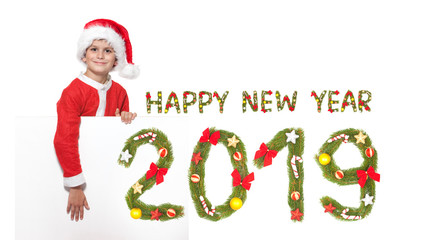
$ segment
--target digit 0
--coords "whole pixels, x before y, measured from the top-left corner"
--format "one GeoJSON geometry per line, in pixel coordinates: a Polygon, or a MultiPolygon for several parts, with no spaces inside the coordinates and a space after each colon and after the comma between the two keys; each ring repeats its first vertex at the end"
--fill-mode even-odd
{"type": "Polygon", "coordinates": [[[118,163],[128,168],[132,163],[138,149],[141,145],[150,144],[155,147],[159,154],[159,158],[157,163],[151,163],[150,169],[129,189],[126,195],[126,201],[128,206],[131,211],[130,214],[134,219],[165,221],[178,218],[184,215],[184,207],[167,203],[157,206],[146,204],[139,200],[139,197],[146,191],[152,188],[154,184],[158,185],[164,181],[164,178],[174,159],[171,144],[164,133],[156,129],[144,129],[130,137],[127,141],[118,160],[118,163]]]}
{"type": "Polygon", "coordinates": [[[322,170],[324,177],[330,181],[342,185],[350,185],[359,184],[361,188],[361,203],[359,208],[348,207],[341,204],[334,199],[328,196],[321,197],[321,205],[325,208],[325,212],[328,212],[338,220],[353,221],[361,220],[371,212],[373,204],[375,200],[375,181],[380,181],[380,174],[376,173],[377,167],[377,152],[373,146],[370,137],[364,131],[355,129],[346,129],[334,133],[330,137],[322,146],[315,158],[322,170]],[[342,170],[338,167],[333,156],[333,155],[343,143],[353,143],[359,150],[364,161],[361,167],[342,170]]]}
{"type": "Polygon", "coordinates": [[[231,132],[220,130],[211,129],[207,128],[203,133],[194,149],[189,170],[189,183],[191,195],[195,205],[196,210],[199,216],[208,220],[217,221],[230,216],[237,210],[241,208],[247,197],[247,192],[250,188],[251,184],[250,182],[254,180],[254,173],[249,174],[247,168],[247,158],[244,145],[238,136],[231,132]],[[205,194],[205,164],[210,153],[211,145],[217,145],[219,142],[227,148],[231,163],[234,169],[232,173],[233,181],[233,190],[231,194],[223,205],[213,206],[205,194]]]}

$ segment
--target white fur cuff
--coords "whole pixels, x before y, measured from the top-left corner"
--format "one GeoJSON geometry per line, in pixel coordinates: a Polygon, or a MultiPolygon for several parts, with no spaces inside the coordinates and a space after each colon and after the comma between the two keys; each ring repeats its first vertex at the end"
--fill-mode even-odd
{"type": "Polygon", "coordinates": [[[86,182],[84,177],[83,173],[81,173],[72,177],[64,177],[64,186],[67,187],[74,187],[79,186],[85,183],[86,182]]]}

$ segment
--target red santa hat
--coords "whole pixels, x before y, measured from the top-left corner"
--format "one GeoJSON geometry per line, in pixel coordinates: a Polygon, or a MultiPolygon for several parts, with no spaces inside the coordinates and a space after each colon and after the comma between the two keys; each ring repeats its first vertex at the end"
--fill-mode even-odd
{"type": "Polygon", "coordinates": [[[117,64],[112,70],[119,70],[119,75],[125,78],[133,79],[139,76],[139,67],[135,65],[132,60],[132,48],[128,33],[128,31],[121,25],[109,19],[98,19],[91,21],[86,24],[78,42],[78,50],[77,55],[80,60],[84,57],[87,49],[93,42],[95,40],[105,39],[111,46],[114,49],[117,60],[117,64]]]}

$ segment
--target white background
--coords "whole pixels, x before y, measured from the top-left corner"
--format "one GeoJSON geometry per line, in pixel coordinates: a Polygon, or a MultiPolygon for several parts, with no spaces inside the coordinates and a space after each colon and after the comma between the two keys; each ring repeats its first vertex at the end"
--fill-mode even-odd
{"type": "MultiPolygon", "coordinates": [[[[22,123],[35,118],[29,126],[41,127],[48,132],[39,132],[42,145],[50,147],[52,134],[55,129],[56,103],[62,91],[84,68],[75,58],[76,42],[85,23],[96,18],[111,18],[124,25],[129,31],[134,50],[134,62],[142,67],[138,81],[123,80],[113,73],[113,77],[128,90],[132,110],[142,116],[132,126],[114,125],[112,133],[118,141],[125,132],[134,133],[153,121],[161,121],[163,126],[171,130],[179,122],[178,131],[170,130],[174,146],[187,146],[179,158],[188,158],[202,131],[211,126],[239,133],[246,144],[249,157],[253,156],[261,142],[268,142],[276,132],[287,127],[303,127],[306,134],[305,162],[306,180],[304,184],[306,211],[304,223],[291,223],[286,201],[287,192],[274,187],[270,175],[287,185],[285,159],[288,153],[279,156],[270,169],[256,170],[249,164],[249,170],[257,174],[244,208],[228,219],[215,223],[198,218],[191,207],[183,220],[188,227],[189,239],[236,238],[247,236],[292,237],[315,236],[327,239],[340,235],[356,233],[358,237],[371,233],[381,236],[419,236],[424,233],[430,211],[425,204],[429,196],[427,172],[429,165],[427,137],[430,133],[427,83],[430,78],[430,4],[426,1],[286,1],[121,1],[76,1],[68,3],[49,1],[22,1],[2,4],[1,20],[4,24],[1,43],[3,50],[1,69],[2,82],[1,95],[5,122],[2,126],[4,152],[2,182],[7,183],[2,194],[2,212],[7,213],[2,225],[9,234],[14,234],[14,222],[18,227],[21,220],[13,209],[25,209],[32,220],[34,230],[43,221],[66,222],[67,216],[48,207],[41,208],[37,201],[50,193],[63,194],[57,201],[66,203],[66,196],[61,186],[61,172],[42,173],[58,178],[57,182],[30,182],[41,173],[30,171],[28,189],[14,181],[21,169],[14,167],[20,151],[34,150],[29,140],[14,134],[29,130],[22,123]],[[345,198],[346,205],[359,205],[358,188],[352,187],[339,188],[323,179],[313,156],[330,133],[349,127],[364,129],[370,135],[379,154],[379,171],[383,181],[377,184],[377,199],[370,217],[355,223],[339,222],[324,214],[318,200],[323,194],[345,198]],[[230,91],[223,115],[218,114],[216,104],[210,105],[201,116],[195,107],[178,119],[172,109],[167,115],[151,114],[151,121],[146,113],[145,92],[165,91],[164,101],[171,90],[181,96],[183,91],[230,91]],[[317,114],[315,103],[310,96],[311,90],[340,90],[339,101],[348,89],[354,92],[365,89],[373,93],[370,113],[328,113],[326,105],[317,114]],[[241,113],[241,91],[277,90],[289,95],[298,90],[298,104],[295,112],[277,112],[274,103],[272,113],[241,113]],[[14,205],[21,200],[14,198],[16,192],[27,197],[25,205],[14,205]],[[58,219],[49,219],[50,214],[58,214],[58,219]],[[182,142],[181,135],[187,136],[188,142],[182,142]],[[15,118],[17,116],[26,116],[34,118],[15,118]],[[188,126],[186,134],[182,126],[188,126]]],[[[228,177],[208,184],[208,193],[215,204],[221,204],[230,193],[228,177]],[[218,186],[225,188],[210,192],[218,186]]],[[[83,127],[89,128],[87,141],[91,142],[92,126],[111,126],[111,119],[84,120],[83,127]]],[[[143,227],[154,226],[164,230],[167,223],[140,222],[143,227]]],[[[209,181],[230,174],[230,167],[224,174],[208,176],[209,181]]],[[[346,168],[357,166],[360,162],[346,159],[346,168]]],[[[96,207],[88,213],[89,223],[92,215],[97,219],[96,207]]],[[[193,206],[187,194],[183,206],[193,206]]],[[[47,149],[46,155],[55,164],[55,157],[47,149]]],[[[40,159],[43,154],[34,151],[34,158],[40,159]]],[[[346,145],[346,154],[356,151],[346,145]]],[[[213,154],[223,154],[223,149],[215,149],[213,154]]],[[[122,198],[127,188],[115,195],[122,198]]],[[[85,221],[78,226],[87,229],[85,221]]],[[[138,232],[138,236],[145,237],[147,233],[138,232]]],[[[121,201],[117,208],[125,208],[121,201]]],[[[178,181],[178,188],[185,183],[178,181]]],[[[125,171],[117,165],[118,171],[125,171]]],[[[123,182],[129,188],[130,182],[123,182]]]]}

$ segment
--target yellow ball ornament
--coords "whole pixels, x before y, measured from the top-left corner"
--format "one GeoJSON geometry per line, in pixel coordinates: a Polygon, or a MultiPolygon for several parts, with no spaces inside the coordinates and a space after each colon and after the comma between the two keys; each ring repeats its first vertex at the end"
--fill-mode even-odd
{"type": "Polygon", "coordinates": [[[320,164],[325,165],[329,164],[331,160],[331,156],[330,158],[329,154],[324,153],[319,156],[319,160],[320,164]]]}
{"type": "Polygon", "coordinates": [[[141,209],[137,208],[133,208],[133,210],[132,208],[130,214],[133,219],[137,219],[141,218],[142,214],[142,213],[141,209]]]}
{"type": "Polygon", "coordinates": [[[241,208],[243,203],[242,204],[242,200],[239,198],[235,197],[233,198],[232,198],[230,202],[230,206],[233,210],[237,210],[241,208]]]}

